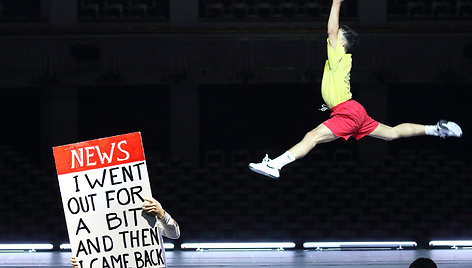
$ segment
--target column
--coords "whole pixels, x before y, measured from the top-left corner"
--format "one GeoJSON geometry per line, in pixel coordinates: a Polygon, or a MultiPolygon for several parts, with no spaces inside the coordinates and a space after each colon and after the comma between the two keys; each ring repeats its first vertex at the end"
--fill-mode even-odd
{"type": "MultiPolygon", "coordinates": [[[[360,89],[358,95],[359,102],[364,106],[369,116],[370,116],[375,120],[385,124],[388,119],[388,88],[386,84],[378,83],[371,84],[359,84],[360,89]]],[[[369,137],[364,137],[359,143],[359,158],[367,160],[380,158],[384,156],[388,153],[388,142],[383,140],[369,137]]]]}
{"type": "Polygon", "coordinates": [[[188,162],[198,163],[199,157],[199,98],[198,87],[195,85],[190,85],[180,84],[178,85],[172,85],[170,89],[170,123],[171,127],[170,134],[171,144],[170,148],[172,157],[175,157],[188,162]]]}
{"type": "Polygon", "coordinates": [[[386,26],[387,22],[387,0],[358,0],[358,12],[359,22],[360,26],[367,27],[382,27],[386,26]]]}
{"type": "Polygon", "coordinates": [[[59,25],[69,25],[77,23],[77,0],[41,0],[41,15],[43,19],[47,20],[50,24],[59,25]]]}
{"type": "Polygon", "coordinates": [[[173,27],[194,27],[198,26],[199,6],[199,0],[194,0],[190,1],[186,0],[170,0],[170,25],[173,27]]]}
{"type": "Polygon", "coordinates": [[[49,165],[53,162],[52,147],[55,146],[78,142],[79,130],[79,113],[78,88],[71,86],[66,87],[52,86],[47,88],[46,87],[42,89],[41,121],[42,129],[41,146],[42,158],[42,162],[49,165]]]}

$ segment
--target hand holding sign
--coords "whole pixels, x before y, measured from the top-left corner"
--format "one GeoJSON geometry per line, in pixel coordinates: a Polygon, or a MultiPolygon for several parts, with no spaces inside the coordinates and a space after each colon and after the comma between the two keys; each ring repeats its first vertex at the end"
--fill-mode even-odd
{"type": "Polygon", "coordinates": [[[155,216],[159,219],[163,219],[165,215],[165,211],[162,208],[158,201],[152,198],[146,199],[148,198],[144,198],[145,202],[146,201],[148,202],[143,203],[142,207],[143,211],[147,213],[155,216]]]}
{"type": "Polygon", "coordinates": [[[70,262],[71,260],[71,266],[72,264],[73,268],[78,268],[79,264],[75,257],[71,257],[70,262]]]}
{"type": "MultiPolygon", "coordinates": [[[[53,148],[66,221],[73,255],[70,263],[77,268],[97,267],[166,268],[165,255],[161,234],[166,228],[172,228],[175,238],[179,236],[178,224],[163,225],[160,221],[148,221],[149,216],[142,214],[142,204],[145,196],[152,196],[140,133],[131,133],[122,135],[61,146],[53,148]]],[[[151,198],[146,201],[146,212],[159,217],[165,216],[168,222],[176,222],[167,215],[157,201],[151,198]]]]}

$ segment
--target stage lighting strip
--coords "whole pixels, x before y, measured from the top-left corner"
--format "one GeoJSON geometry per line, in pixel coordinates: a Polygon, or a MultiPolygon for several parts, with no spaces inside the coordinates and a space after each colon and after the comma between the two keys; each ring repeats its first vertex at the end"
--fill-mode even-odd
{"type": "Polygon", "coordinates": [[[255,242],[253,243],[185,243],[181,244],[181,249],[194,249],[202,251],[203,250],[274,250],[274,249],[278,250],[282,250],[286,248],[295,248],[295,243],[291,242],[255,242]]]}
{"type": "Polygon", "coordinates": [[[418,243],[411,241],[407,241],[403,242],[399,241],[391,241],[389,242],[305,242],[303,245],[304,248],[314,248],[320,250],[333,248],[337,249],[342,248],[371,248],[375,249],[386,248],[392,248],[401,249],[405,247],[416,247],[418,243]]]}
{"type": "MultiPolygon", "coordinates": [[[[164,243],[164,247],[166,250],[169,249],[174,249],[174,244],[172,243],[164,243]]],[[[71,249],[70,244],[61,244],[60,247],[61,250],[69,250],[71,249]]]]}
{"type": "MultiPolygon", "coordinates": [[[[255,242],[253,243],[184,243],[179,246],[183,249],[210,250],[281,250],[294,248],[297,246],[292,242],[255,242]]],[[[416,247],[418,243],[411,241],[407,241],[403,242],[399,241],[395,241],[391,242],[305,242],[303,245],[304,248],[314,248],[320,250],[324,249],[361,248],[371,248],[375,249],[386,248],[392,248],[401,249],[407,247],[416,247]]],[[[53,250],[53,244],[0,244],[0,251],[11,251],[15,250],[19,251],[24,250],[34,251],[37,250],[53,250]]],[[[428,244],[432,247],[437,247],[446,246],[454,248],[461,247],[472,247],[472,241],[464,241],[432,241],[428,244]]],[[[60,244],[60,250],[70,250],[70,244],[60,244]]],[[[165,249],[174,249],[174,244],[170,243],[164,243],[165,249]]]]}
{"type": "Polygon", "coordinates": [[[0,244],[0,252],[23,252],[26,250],[30,250],[28,251],[33,252],[37,250],[52,250],[54,245],[50,244],[0,244]]]}
{"type": "Polygon", "coordinates": [[[467,248],[472,247],[472,240],[440,240],[436,241],[430,241],[429,244],[430,247],[449,247],[453,249],[456,249],[460,247],[463,248],[467,248]]]}

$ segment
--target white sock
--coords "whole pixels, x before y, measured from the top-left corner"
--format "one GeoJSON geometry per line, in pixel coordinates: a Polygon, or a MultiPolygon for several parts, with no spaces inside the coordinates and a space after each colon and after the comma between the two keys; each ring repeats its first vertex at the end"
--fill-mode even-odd
{"type": "Polygon", "coordinates": [[[285,153],[274,159],[269,162],[268,165],[271,167],[279,169],[279,170],[284,166],[295,161],[295,157],[288,151],[285,152],[285,153]]]}
{"type": "Polygon", "coordinates": [[[428,135],[435,136],[439,136],[439,131],[437,125],[426,125],[425,128],[425,134],[428,135]]]}

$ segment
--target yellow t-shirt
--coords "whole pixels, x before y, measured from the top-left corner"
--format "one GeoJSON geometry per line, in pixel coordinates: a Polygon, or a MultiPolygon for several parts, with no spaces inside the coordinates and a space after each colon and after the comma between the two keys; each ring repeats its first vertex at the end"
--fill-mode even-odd
{"type": "Polygon", "coordinates": [[[336,50],[331,46],[328,37],[327,44],[327,49],[328,59],[325,65],[321,87],[322,97],[324,101],[329,108],[333,108],[335,106],[352,98],[352,94],[350,91],[350,72],[352,65],[352,61],[351,54],[345,54],[344,50],[340,42],[340,38],[337,38],[336,50]]]}

